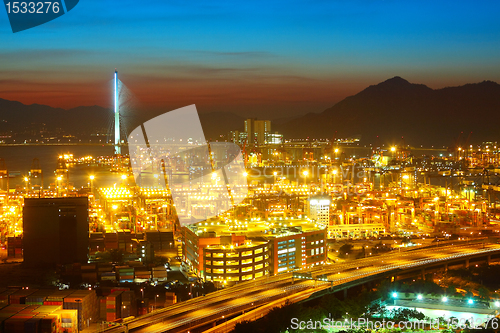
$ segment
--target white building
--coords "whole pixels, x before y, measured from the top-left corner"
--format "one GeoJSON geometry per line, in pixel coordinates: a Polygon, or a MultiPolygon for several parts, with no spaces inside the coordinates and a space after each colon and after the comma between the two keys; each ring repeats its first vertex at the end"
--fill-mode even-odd
{"type": "Polygon", "coordinates": [[[329,219],[331,202],[331,198],[328,196],[314,196],[309,199],[307,203],[307,209],[308,217],[312,220],[324,224],[329,225],[329,219]]]}

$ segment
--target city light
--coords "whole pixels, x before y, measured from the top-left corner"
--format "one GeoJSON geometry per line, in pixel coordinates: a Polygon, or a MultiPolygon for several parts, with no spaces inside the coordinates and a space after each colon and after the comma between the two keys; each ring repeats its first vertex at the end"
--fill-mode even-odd
{"type": "Polygon", "coordinates": [[[420,300],[424,299],[423,298],[423,296],[419,294],[418,296],[417,294],[417,299],[420,300]]]}
{"type": "Polygon", "coordinates": [[[397,298],[398,296],[399,295],[395,292],[393,292],[392,295],[393,298],[397,298]]]}
{"type": "Polygon", "coordinates": [[[442,296],[442,301],[445,302],[449,301],[448,300],[448,299],[445,295],[443,298],[442,296]]]}

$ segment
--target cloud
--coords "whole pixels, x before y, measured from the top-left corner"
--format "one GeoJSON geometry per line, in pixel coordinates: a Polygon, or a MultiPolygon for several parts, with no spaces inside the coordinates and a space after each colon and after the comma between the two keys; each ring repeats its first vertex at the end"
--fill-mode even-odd
{"type": "Polygon", "coordinates": [[[272,52],[253,51],[230,52],[220,51],[196,50],[187,50],[186,52],[192,53],[195,54],[204,54],[209,55],[229,57],[248,58],[266,58],[273,57],[275,56],[272,52]]]}
{"type": "MultiPolygon", "coordinates": [[[[14,51],[0,52],[0,62],[9,61],[13,61],[17,62],[24,61],[32,61],[51,60],[51,62],[55,63],[59,60],[64,60],[65,62],[71,58],[87,56],[95,53],[92,51],[80,49],[24,49],[14,51]]],[[[2,66],[1,62],[0,66],[2,66]]]]}

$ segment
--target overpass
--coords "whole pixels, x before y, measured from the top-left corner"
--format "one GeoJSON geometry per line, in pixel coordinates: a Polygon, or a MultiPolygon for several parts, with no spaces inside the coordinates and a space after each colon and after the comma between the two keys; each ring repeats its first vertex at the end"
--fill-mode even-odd
{"type": "MultiPolygon", "coordinates": [[[[263,277],[180,303],[153,312],[128,322],[128,330],[132,332],[156,333],[165,332],[188,332],[198,327],[223,322],[207,332],[228,332],[233,329],[237,321],[251,320],[264,315],[271,309],[287,301],[294,302],[321,296],[326,293],[344,290],[365,283],[389,277],[396,277],[418,271],[423,274],[428,270],[456,265],[466,266],[481,261],[488,262],[500,258],[500,244],[482,244],[459,244],[399,252],[393,251],[384,255],[366,258],[344,263],[319,266],[313,269],[297,271],[295,275],[302,274],[309,275],[314,279],[298,279],[293,277],[293,272],[271,277],[263,277]],[[230,320],[234,315],[239,317],[230,320]]],[[[126,331],[124,327],[110,327],[103,331],[116,333],[126,331]]]]}

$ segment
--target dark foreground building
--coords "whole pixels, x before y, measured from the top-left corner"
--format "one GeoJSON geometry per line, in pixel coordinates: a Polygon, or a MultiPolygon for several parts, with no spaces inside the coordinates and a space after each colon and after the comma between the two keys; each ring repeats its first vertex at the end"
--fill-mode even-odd
{"type": "Polygon", "coordinates": [[[24,263],[28,266],[40,266],[81,262],[87,262],[89,238],[88,215],[88,200],[85,196],[77,198],[26,198],[24,202],[23,221],[23,227],[24,263]]]}

